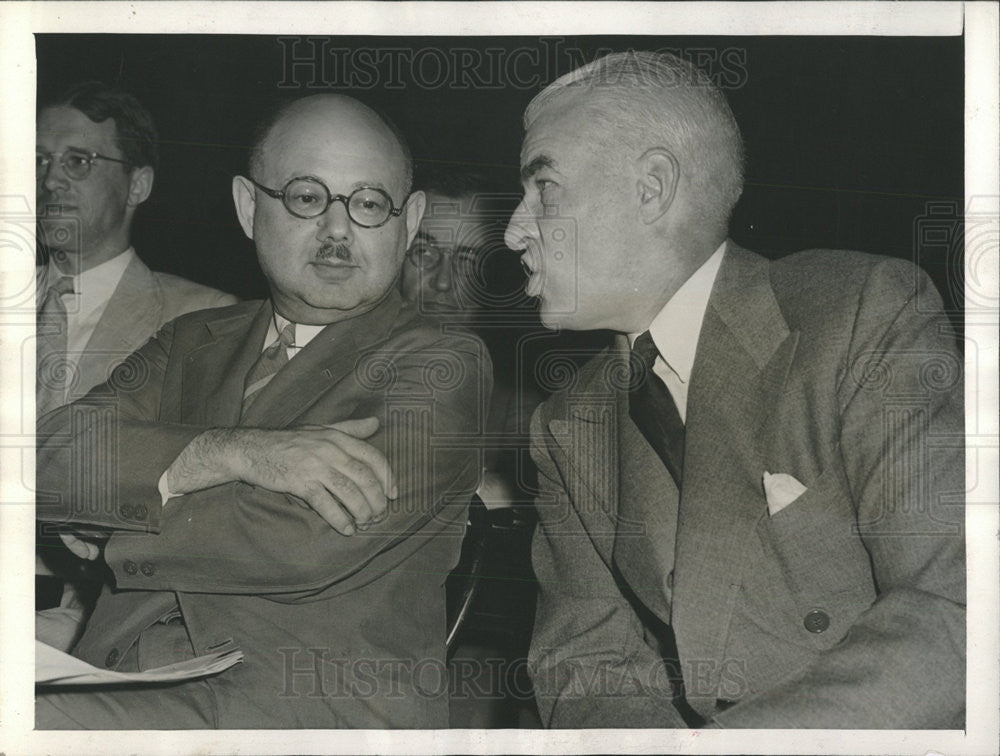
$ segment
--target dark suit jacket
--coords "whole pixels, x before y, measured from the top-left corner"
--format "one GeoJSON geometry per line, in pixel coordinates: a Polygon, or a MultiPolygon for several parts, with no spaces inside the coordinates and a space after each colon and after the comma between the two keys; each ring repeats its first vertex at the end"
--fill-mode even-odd
{"type": "Polygon", "coordinates": [[[90,663],[114,667],[143,631],[179,604],[196,653],[241,647],[246,661],[210,680],[218,705],[218,727],[447,727],[444,580],[459,556],[468,499],[478,482],[481,463],[474,439],[481,431],[491,384],[489,362],[481,342],[471,335],[444,335],[414,314],[394,292],[370,313],[327,327],[263,388],[245,418],[239,416],[245,376],[261,351],[271,312],[270,303],[252,302],[180,317],[114,372],[112,380],[77,403],[48,415],[39,423],[38,489],[57,493],[59,503],[40,507],[39,518],[96,524],[116,529],[104,551],[117,588],[105,590],[74,653],[90,663]],[[161,508],[157,479],[190,440],[206,428],[244,426],[279,428],[375,415],[382,423],[372,442],[387,454],[401,490],[387,520],[351,537],[342,537],[296,498],[233,482],[174,499],[161,508]]]}
{"type": "Polygon", "coordinates": [[[964,449],[961,362],[932,284],[909,263],[854,253],[812,250],[771,262],[730,243],[710,297],[690,381],[682,493],[628,415],[626,338],[590,361],[568,386],[543,405],[533,418],[533,454],[540,471],[539,518],[532,554],[541,589],[530,661],[543,722],[552,727],[685,727],[671,701],[674,691],[661,657],[672,655],[667,625],[674,631],[688,704],[714,725],[733,727],[962,728],[965,690],[964,449]],[[763,472],[791,474],[809,489],[782,511],[769,515],[762,483],[763,472]]]}

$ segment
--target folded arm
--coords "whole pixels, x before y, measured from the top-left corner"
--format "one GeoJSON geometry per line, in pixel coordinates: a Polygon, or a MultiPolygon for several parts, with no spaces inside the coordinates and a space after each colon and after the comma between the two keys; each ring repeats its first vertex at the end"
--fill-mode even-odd
{"type": "Polygon", "coordinates": [[[170,494],[186,494],[237,481],[299,498],[341,534],[350,536],[359,528],[363,530],[384,518],[388,499],[397,495],[387,460],[379,450],[364,441],[375,433],[379,424],[375,417],[344,421],[327,427],[306,427],[287,430],[241,429],[213,429],[204,432],[190,442],[166,471],[166,482],[170,494]]]}
{"type": "MultiPolygon", "coordinates": [[[[60,492],[52,505],[40,508],[39,519],[91,523],[116,530],[104,553],[120,588],[247,593],[313,592],[356,572],[372,558],[424,527],[427,532],[451,528],[478,482],[479,452],[472,443],[489,389],[489,363],[478,341],[446,336],[444,344],[430,344],[457,361],[456,380],[444,389],[428,388],[425,378],[427,360],[419,348],[394,355],[394,383],[378,393],[353,387],[341,410],[347,417],[307,417],[308,422],[335,423],[352,420],[350,425],[286,431],[208,429],[158,421],[163,372],[152,369],[141,396],[93,394],[40,427],[39,478],[42,487],[60,492]],[[334,521],[330,512],[345,505],[337,492],[353,485],[358,522],[372,524],[351,536],[341,535],[310,507],[334,521]],[[75,460],[102,459],[112,438],[118,473],[67,486],[75,460]],[[162,505],[157,483],[167,468],[169,489],[182,494],[162,505]],[[377,418],[378,428],[363,442],[355,438],[376,422],[364,418],[377,418]],[[383,505],[385,488],[399,497],[383,505]],[[400,472],[394,481],[381,459],[400,472]],[[114,409],[101,415],[101,403],[114,409]]],[[[138,353],[149,366],[166,365],[171,336],[167,332],[138,353]]]]}

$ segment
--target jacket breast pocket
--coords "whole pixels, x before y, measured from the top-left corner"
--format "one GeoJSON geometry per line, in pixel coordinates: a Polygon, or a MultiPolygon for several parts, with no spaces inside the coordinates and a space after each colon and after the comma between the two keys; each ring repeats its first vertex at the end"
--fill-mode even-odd
{"type": "Polygon", "coordinates": [[[794,615],[789,617],[796,637],[812,646],[826,647],[832,645],[843,636],[856,619],[874,600],[875,592],[869,555],[857,532],[855,511],[847,482],[839,466],[831,466],[824,471],[801,496],[774,515],[761,517],[757,530],[763,552],[760,568],[768,574],[772,590],[786,592],[784,606],[794,605],[794,615]]]}

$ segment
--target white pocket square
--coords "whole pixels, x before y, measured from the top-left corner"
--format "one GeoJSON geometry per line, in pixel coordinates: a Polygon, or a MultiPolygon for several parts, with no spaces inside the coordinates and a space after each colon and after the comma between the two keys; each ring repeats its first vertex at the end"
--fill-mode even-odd
{"type": "Polygon", "coordinates": [[[797,499],[808,489],[793,476],[782,473],[772,474],[766,471],[763,474],[763,484],[769,515],[773,516],[797,499]]]}

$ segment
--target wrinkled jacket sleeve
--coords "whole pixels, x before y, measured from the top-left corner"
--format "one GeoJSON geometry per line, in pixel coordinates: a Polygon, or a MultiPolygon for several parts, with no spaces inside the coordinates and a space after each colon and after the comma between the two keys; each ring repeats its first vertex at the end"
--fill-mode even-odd
{"type": "Polygon", "coordinates": [[[307,600],[322,591],[355,586],[362,566],[392,553],[401,559],[434,534],[462,538],[464,507],[479,481],[480,455],[475,440],[491,382],[491,367],[480,341],[467,336],[422,336],[424,344],[411,339],[392,358],[391,383],[381,391],[359,391],[344,417],[310,418],[310,422],[332,422],[369,416],[379,417],[380,429],[369,441],[387,454],[401,495],[389,504],[388,519],[351,537],[341,536],[298,499],[236,481],[175,498],[162,507],[157,486],[160,475],[203,428],[158,422],[164,371],[171,356],[172,330],[170,325],[129,360],[145,369],[143,390],[116,393],[113,386],[102,386],[78,403],[46,417],[39,427],[38,471],[40,488],[55,492],[52,503],[39,507],[39,519],[100,525],[115,530],[104,553],[119,588],[195,592],[266,594],[277,600],[307,600]],[[425,349],[448,354],[451,365],[445,376],[429,375],[425,349]],[[76,470],[87,465],[100,467],[82,481],[76,470]]]}

